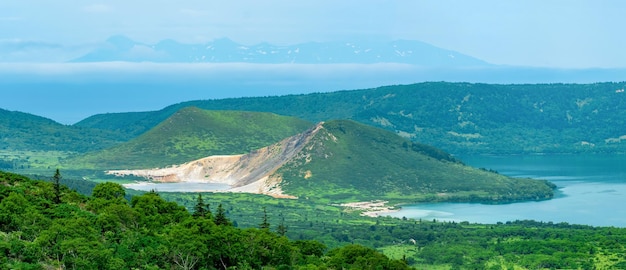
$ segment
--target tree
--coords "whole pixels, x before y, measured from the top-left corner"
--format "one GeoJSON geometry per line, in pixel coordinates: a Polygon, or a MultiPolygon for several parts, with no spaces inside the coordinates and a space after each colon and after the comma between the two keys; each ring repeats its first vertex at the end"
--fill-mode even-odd
{"type": "Polygon", "coordinates": [[[123,199],[125,195],[125,191],[123,187],[119,184],[110,182],[103,183],[99,183],[93,188],[92,195],[93,198],[99,198],[107,200],[116,200],[123,199]]]}
{"type": "Polygon", "coordinates": [[[210,209],[209,204],[204,203],[204,201],[201,194],[198,194],[196,205],[194,207],[194,211],[193,216],[196,217],[200,217],[211,218],[211,213],[210,209]]]}
{"type": "Polygon", "coordinates": [[[262,223],[259,224],[259,228],[262,229],[268,230],[270,226],[269,222],[268,221],[266,209],[267,208],[263,207],[263,214],[262,223]]]}
{"type": "Polygon", "coordinates": [[[371,248],[356,244],[351,244],[328,251],[328,264],[329,268],[338,269],[410,269],[405,263],[400,260],[391,260],[383,254],[371,248]]]}
{"type": "Polygon", "coordinates": [[[221,203],[218,205],[217,212],[215,218],[215,224],[218,225],[230,225],[230,221],[226,218],[225,211],[223,208],[222,204],[221,203]]]}
{"type": "Polygon", "coordinates": [[[280,224],[277,227],[276,231],[279,235],[284,236],[285,236],[286,233],[288,228],[284,223],[284,217],[282,217],[281,220],[280,224]]]}
{"type": "Polygon", "coordinates": [[[60,204],[61,202],[61,188],[60,181],[62,177],[60,173],[60,170],[57,168],[55,173],[53,177],[54,193],[55,197],[54,198],[54,203],[56,204],[60,204]]]}
{"type": "Polygon", "coordinates": [[[210,246],[212,234],[216,229],[214,224],[209,220],[205,219],[189,218],[171,227],[166,238],[169,243],[169,249],[171,261],[181,269],[205,269],[214,264],[212,256],[208,253],[214,249],[210,246]]]}
{"type": "Polygon", "coordinates": [[[120,184],[109,182],[100,183],[95,186],[92,191],[92,196],[87,205],[87,209],[94,212],[99,214],[106,210],[109,207],[115,205],[127,205],[127,202],[124,197],[125,195],[125,189],[120,184]]]}
{"type": "Polygon", "coordinates": [[[297,247],[302,255],[309,256],[322,257],[327,248],[326,245],[318,241],[314,240],[298,240],[294,242],[294,246],[297,247]]]}
{"type": "Polygon", "coordinates": [[[131,202],[131,206],[137,213],[139,224],[139,226],[144,226],[148,229],[158,231],[167,225],[179,222],[190,216],[190,215],[186,208],[179,205],[174,202],[167,201],[154,192],[149,192],[144,194],[132,197],[131,202]]]}

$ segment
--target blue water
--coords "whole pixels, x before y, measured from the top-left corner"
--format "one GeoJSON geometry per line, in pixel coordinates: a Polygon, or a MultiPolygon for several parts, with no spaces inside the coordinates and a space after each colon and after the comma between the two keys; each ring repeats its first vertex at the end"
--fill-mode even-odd
{"type": "Polygon", "coordinates": [[[440,221],[465,221],[489,224],[518,220],[533,220],[549,222],[566,222],[572,224],[581,224],[599,226],[605,226],[626,227],[626,155],[533,155],[531,156],[473,156],[459,157],[467,164],[471,166],[493,169],[503,174],[515,177],[529,177],[549,180],[558,186],[557,195],[551,200],[536,202],[528,202],[498,205],[490,205],[466,203],[434,203],[410,205],[403,206],[399,212],[394,213],[390,216],[429,220],[436,219],[440,221]]]}
{"type": "Polygon", "coordinates": [[[136,190],[147,191],[154,190],[160,192],[202,192],[217,191],[226,190],[232,187],[226,184],[214,183],[199,183],[194,182],[176,183],[163,183],[141,182],[136,183],[123,185],[127,188],[136,190]]]}

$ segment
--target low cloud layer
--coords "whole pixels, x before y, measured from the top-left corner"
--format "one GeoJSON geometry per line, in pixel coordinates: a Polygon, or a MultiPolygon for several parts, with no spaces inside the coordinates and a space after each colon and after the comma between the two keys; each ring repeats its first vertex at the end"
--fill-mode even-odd
{"type": "Polygon", "coordinates": [[[408,84],[429,81],[488,83],[588,83],[606,81],[623,81],[624,69],[592,69],[576,70],[498,67],[454,69],[423,68],[404,64],[261,64],[236,63],[216,64],[175,64],[107,62],[103,63],[65,63],[59,64],[9,63],[0,64],[0,87],[3,97],[0,101],[0,108],[26,112],[48,117],[65,124],[72,124],[93,114],[114,112],[157,110],[172,104],[189,100],[296,94],[370,88],[387,85],[408,84]]]}

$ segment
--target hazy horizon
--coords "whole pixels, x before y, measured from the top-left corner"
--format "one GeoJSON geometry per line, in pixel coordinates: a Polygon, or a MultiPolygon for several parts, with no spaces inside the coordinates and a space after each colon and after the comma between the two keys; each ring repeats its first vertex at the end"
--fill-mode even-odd
{"type": "Polygon", "coordinates": [[[390,85],[409,84],[434,81],[510,84],[539,83],[576,83],[621,82],[626,69],[600,69],[578,70],[520,68],[510,67],[442,69],[426,68],[397,64],[356,64],[308,65],[212,64],[93,63],[75,63],[71,64],[46,64],[0,65],[0,88],[3,89],[0,108],[25,112],[49,118],[64,124],[73,124],[93,114],[157,110],[181,102],[193,100],[267,96],[364,89],[390,85]]]}
{"type": "Polygon", "coordinates": [[[111,36],[124,35],[141,42],[154,43],[168,38],[185,43],[202,43],[221,38],[228,38],[243,44],[256,44],[264,42],[286,45],[307,42],[375,40],[380,41],[403,40],[417,40],[442,48],[459,52],[498,65],[562,68],[611,68],[626,67],[626,54],[622,53],[626,36],[620,35],[623,16],[626,10],[626,2],[613,0],[600,2],[559,0],[553,1],[532,0],[520,2],[506,2],[494,0],[461,1],[455,0],[406,0],[387,2],[368,0],[298,2],[275,0],[261,2],[243,1],[213,3],[199,0],[180,2],[138,0],[132,2],[117,0],[103,2],[71,0],[48,2],[26,0],[1,2],[0,8],[0,47],[26,48],[13,52],[4,58],[18,59],[25,54],[45,55],[41,52],[53,51],[56,45],[76,46],[75,49],[101,43],[111,36]]]}
{"type": "Polygon", "coordinates": [[[279,0],[222,2],[218,4],[199,0],[180,2],[139,0],[130,2],[117,0],[103,2],[71,0],[48,2],[26,0],[0,2],[0,88],[3,96],[0,100],[0,108],[25,112],[47,117],[64,124],[72,124],[93,114],[115,112],[157,110],[169,105],[187,100],[325,92],[434,81],[497,83],[589,83],[605,81],[625,81],[626,56],[623,52],[626,36],[620,35],[623,15],[626,10],[626,2],[612,0],[599,2],[567,0],[510,2],[491,0],[465,1],[404,0],[389,2],[366,0],[296,2],[279,0]],[[225,37],[242,44],[266,43],[285,45],[312,42],[415,40],[480,59],[502,69],[444,69],[390,64],[352,65],[244,65],[238,64],[214,65],[101,63],[82,65],[61,63],[105,45],[107,37],[123,35],[139,42],[154,44],[162,40],[171,39],[184,43],[201,44],[225,37]]]}

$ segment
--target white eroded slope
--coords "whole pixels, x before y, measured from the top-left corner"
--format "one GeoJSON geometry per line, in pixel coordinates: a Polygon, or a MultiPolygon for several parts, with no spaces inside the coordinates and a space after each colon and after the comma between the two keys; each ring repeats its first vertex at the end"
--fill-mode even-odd
{"type": "Polygon", "coordinates": [[[111,170],[106,173],[119,176],[132,175],[149,179],[156,182],[220,183],[230,185],[230,189],[219,191],[232,192],[244,192],[265,194],[277,197],[292,197],[281,193],[280,185],[281,177],[272,177],[273,173],[284,164],[299,153],[315,134],[323,128],[321,122],[314,127],[300,134],[290,137],[270,146],[259,149],[244,155],[211,156],[166,168],[134,170],[111,170]]]}

